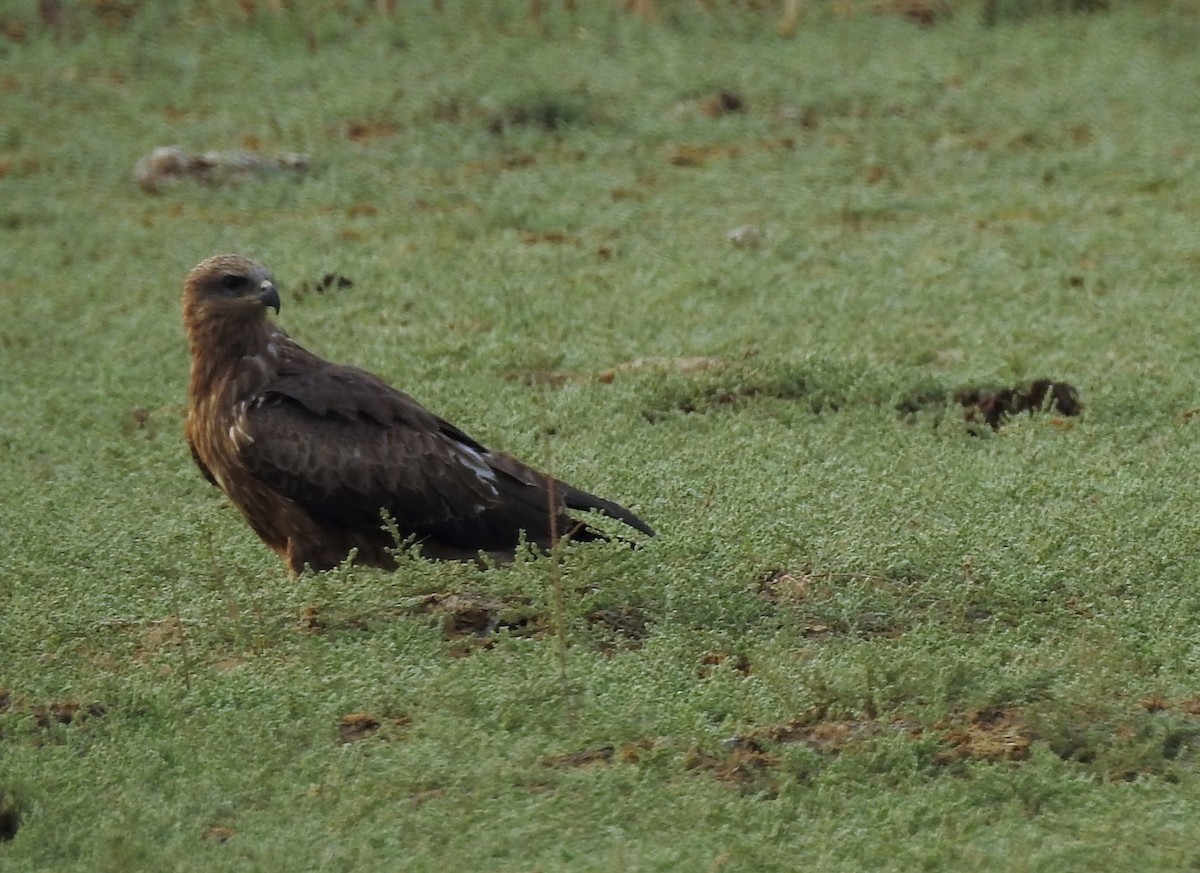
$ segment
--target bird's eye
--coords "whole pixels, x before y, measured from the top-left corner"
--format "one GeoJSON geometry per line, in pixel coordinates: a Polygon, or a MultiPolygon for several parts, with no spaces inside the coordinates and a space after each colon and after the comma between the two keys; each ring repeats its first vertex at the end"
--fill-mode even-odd
{"type": "Polygon", "coordinates": [[[230,292],[238,290],[243,284],[243,277],[237,274],[226,274],[221,278],[220,283],[225,290],[230,292]]]}

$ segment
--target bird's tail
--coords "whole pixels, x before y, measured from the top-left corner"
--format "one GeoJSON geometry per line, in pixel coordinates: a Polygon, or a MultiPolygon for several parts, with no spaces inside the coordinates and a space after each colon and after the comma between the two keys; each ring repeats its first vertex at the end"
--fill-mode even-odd
{"type": "Polygon", "coordinates": [[[655,536],[655,531],[631,511],[616,503],[581,490],[558,480],[554,480],[557,489],[568,509],[579,511],[596,511],[621,522],[649,536],[655,536]]]}
{"type": "MultiPolygon", "coordinates": [[[[516,490],[511,496],[544,513],[549,510],[547,488],[553,482],[555,494],[550,498],[550,502],[567,510],[586,511],[595,511],[619,521],[648,536],[655,536],[653,529],[628,509],[612,501],[604,499],[534,470],[516,459],[502,453],[489,453],[489,463],[493,469],[505,474],[525,486],[516,490]]],[[[573,533],[574,539],[604,539],[603,535],[584,526],[573,533]]],[[[562,529],[558,535],[568,535],[568,529],[562,529]]],[[[563,518],[567,523],[571,524],[570,518],[563,518]]]]}

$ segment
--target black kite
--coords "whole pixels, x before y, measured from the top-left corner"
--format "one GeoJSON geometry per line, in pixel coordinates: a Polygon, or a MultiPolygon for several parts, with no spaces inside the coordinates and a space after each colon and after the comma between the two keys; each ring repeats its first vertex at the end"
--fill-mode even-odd
{"type": "Polygon", "coordinates": [[[258,535],[295,572],[334,568],[354,552],[358,563],[394,569],[397,540],[384,521],[389,516],[400,536],[419,543],[423,556],[470,560],[483,552],[498,557],[511,556],[522,540],[547,549],[556,535],[581,540],[603,539],[603,535],[568,515],[568,510],[601,512],[649,536],[654,532],[629,510],[540,473],[508,455],[494,452],[365,370],[325,361],[293,342],[266,312],[280,307],[279,294],[270,274],[258,263],[236,254],[207,258],[186,276],[182,310],[192,356],[186,434],[192,455],[205,477],[227,495],[258,535]]]}

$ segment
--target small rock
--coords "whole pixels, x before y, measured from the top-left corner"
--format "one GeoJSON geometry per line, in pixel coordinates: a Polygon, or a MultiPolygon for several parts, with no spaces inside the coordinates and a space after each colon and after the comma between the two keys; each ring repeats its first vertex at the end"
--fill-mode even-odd
{"type": "Polygon", "coordinates": [[[134,180],[147,192],[158,193],[164,186],[188,179],[210,185],[239,184],[260,176],[279,171],[304,172],[310,166],[306,156],[293,153],[266,155],[249,151],[192,153],[177,145],[157,147],[137,162],[133,172],[134,180]]]}
{"type": "Polygon", "coordinates": [[[735,228],[726,233],[726,239],[735,246],[749,248],[758,246],[763,241],[764,235],[762,230],[758,226],[746,224],[735,228]]]}

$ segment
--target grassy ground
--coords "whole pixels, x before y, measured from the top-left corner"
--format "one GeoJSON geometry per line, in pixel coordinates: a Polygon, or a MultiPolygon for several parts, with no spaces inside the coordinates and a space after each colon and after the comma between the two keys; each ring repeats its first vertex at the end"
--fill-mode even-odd
{"type": "Polygon", "coordinates": [[[1184,3],[1084,14],[1001,16],[993,27],[973,5],[922,28],[905,16],[817,14],[781,40],[770,16],[683,4],[653,27],[600,3],[570,20],[555,6],[538,31],[519,4],[405,4],[392,16],[317,8],[247,17],[218,3],[90,4],[48,21],[2,6],[0,57],[0,839],[2,870],[546,870],[1179,869],[1200,862],[1194,807],[1200,799],[1200,541],[1193,486],[1200,455],[1196,272],[1200,259],[1200,16],[1184,3]],[[187,365],[177,302],[183,273],[204,256],[228,249],[251,254],[273,268],[284,292],[281,322],[310,349],[378,371],[478,437],[636,509],[661,535],[639,551],[604,545],[568,549],[559,576],[546,558],[491,571],[414,561],[392,576],[356,568],[292,580],[191,465],[180,434],[187,365]],[[307,153],[310,170],[215,187],[187,180],[151,195],[130,181],[137,159],[170,142],[189,148],[307,153]],[[955,391],[1023,386],[1040,377],[1074,385],[1084,410],[1014,413],[994,431],[955,391]]]}

